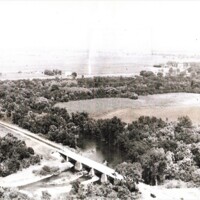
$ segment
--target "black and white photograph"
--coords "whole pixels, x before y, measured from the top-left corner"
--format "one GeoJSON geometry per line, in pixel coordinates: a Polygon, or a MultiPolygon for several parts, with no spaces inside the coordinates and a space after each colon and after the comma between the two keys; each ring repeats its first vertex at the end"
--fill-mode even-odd
{"type": "Polygon", "coordinates": [[[200,1],[178,0],[155,1],[151,0],[73,0],[0,0],[0,200],[189,200],[200,200],[200,11],[200,1]]]}

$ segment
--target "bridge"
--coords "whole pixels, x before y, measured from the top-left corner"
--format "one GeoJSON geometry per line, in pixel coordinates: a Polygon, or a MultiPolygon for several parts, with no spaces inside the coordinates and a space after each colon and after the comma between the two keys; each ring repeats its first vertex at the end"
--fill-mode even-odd
{"type": "Polygon", "coordinates": [[[67,161],[73,161],[75,165],[74,168],[78,171],[82,171],[84,167],[88,169],[89,169],[89,175],[93,177],[95,176],[95,173],[101,174],[101,182],[106,182],[108,178],[114,179],[123,180],[123,176],[119,174],[113,169],[105,165],[92,160],[76,153],[59,144],[53,142],[39,136],[40,135],[35,134],[23,129],[11,124],[4,122],[0,121],[0,126],[24,136],[31,139],[48,146],[49,147],[55,151],[56,151],[66,158],[67,161]]]}
{"type": "Polygon", "coordinates": [[[119,174],[113,169],[105,165],[92,160],[88,158],[82,156],[69,150],[70,149],[65,149],[61,150],[58,150],[58,152],[62,155],[66,156],[67,161],[74,160],[75,162],[75,168],[77,171],[81,171],[83,169],[84,165],[85,167],[90,169],[90,175],[93,176],[95,175],[95,171],[97,172],[101,172],[99,173],[102,174],[101,179],[102,182],[106,182],[107,181],[107,177],[114,179],[122,180],[123,178],[123,176],[119,174]]]}

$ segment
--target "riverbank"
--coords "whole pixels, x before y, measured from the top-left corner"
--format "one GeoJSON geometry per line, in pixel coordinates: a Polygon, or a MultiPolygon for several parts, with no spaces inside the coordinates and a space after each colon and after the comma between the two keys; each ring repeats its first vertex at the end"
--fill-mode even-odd
{"type": "Polygon", "coordinates": [[[60,160],[54,160],[50,159],[52,160],[42,160],[40,164],[40,165],[31,166],[28,168],[23,169],[20,171],[18,171],[18,172],[5,177],[1,177],[0,180],[0,186],[3,187],[21,187],[26,185],[35,183],[42,180],[50,177],[54,175],[55,174],[50,174],[42,176],[43,175],[38,175],[32,172],[40,170],[45,166],[47,166],[51,168],[53,167],[57,167],[59,170],[61,172],[71,168],[73,165],[70,163],[62,163],[58,161],[60,160]]]}

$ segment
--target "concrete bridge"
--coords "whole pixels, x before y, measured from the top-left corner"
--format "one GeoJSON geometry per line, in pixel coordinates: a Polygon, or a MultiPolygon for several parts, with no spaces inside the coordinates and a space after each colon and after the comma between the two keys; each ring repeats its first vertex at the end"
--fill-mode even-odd
{"type": "Polygon", "coordinates": [[[89,170],[89,175],[91,175],[91,177],[94,177],[96,173],[96,175],[100,175],[101,179],[101,182],[105,182],[109,179],[107,178],[122,180],[123,176],[115,172],[115,170],[103,164],[97,162],[73,152],[59,144],[53,142],[39,136],[40,135],[35,134],[23,129],[11,124],[4,122],[0,121],[0,126],[17,133],[43,144],[47,146],[53,150],[59,152],[62,156],[66,158],[66,160],[72,162],[74,165],[75,170],[80,171],[84,168],[83,167],[89,170]]]}
{"type": "Polygon", "coordinates": [[[58,151],[62,156],[66,158],[66,160],[75,164],[74,166],[75,170],[79,171],[83,170],[83,167],[89,170],[89,175],[92,177],[96,175],[94,174],[98,174],[101,175],[101,182],[107,182],[108,178],[122,180],[123,178],[123,176],[119,174],[113,169],[103,164],[97,162],[85,157],[73,152],[68,149],[64,149],[62,150],[58,150],[58,151]]]}

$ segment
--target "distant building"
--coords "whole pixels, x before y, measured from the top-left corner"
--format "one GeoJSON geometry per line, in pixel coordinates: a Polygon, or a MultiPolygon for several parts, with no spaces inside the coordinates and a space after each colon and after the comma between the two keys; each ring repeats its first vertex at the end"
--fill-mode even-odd
{"type": "Polygon", "coordinates": [[[153,65],[153,67],[157,68],[161,68],[163,66],[161,65],[153,65]]]}
{"type": "Polygon", "coordinates": [[[71,76],[72,72],[68,71],[65,71],[64,75],[65,73],[65,76],[71,76]]]}

